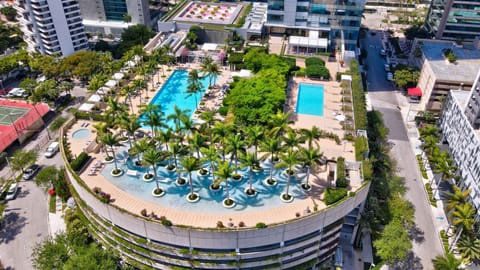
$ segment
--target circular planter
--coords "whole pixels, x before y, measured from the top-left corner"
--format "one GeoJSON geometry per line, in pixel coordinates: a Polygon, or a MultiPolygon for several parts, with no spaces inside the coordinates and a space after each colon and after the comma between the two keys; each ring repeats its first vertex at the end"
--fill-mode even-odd
{"type": "Polygon", "coordinates": [[[110,158],[112,159],[108,160],[106,156],[103,160],[104,163],[113,163],[114,160],[111,156],[110,158]]]}
{"type": "Polygon", "coordinates": [[[176,185],[178,186],[182,186],[186,185],[188,181],[183,177],[179,178],[177,178],[175,182],[176,185]]]}
{"type": "Polygon", "coordinates": [[[212,184],[210,185],[209,186],[209,190],[213,191],[214,192],[218,192],[222,190],[222,186],[220,185],[219,184],[218,188],[214,188],[213,184],[212,184]]]}
{"type": "Polygon", "coordinates": [[[265,180],[264,178],[264,181],[263,181],[265,185],[270,186],[275,186],[279,183],[278,182],[275,178],[271,179],[268,176],[265,180]],[[269,181],[269,180],[273,180],[273,183],[269,181]]]}
{"type": "Polygon", "coordinates": [[[121,169],[117,169],[117,172],[113,172],[116,170],[114,168],[111,172],[110,170],[110,174],[115,177],[118,177],[122,175],[123,174],[123,170],[121,169]]]}
{"type": "Polygon", "coordinates": [[[195,192],[191,193],[189,193],[186,198],[188,202],[193,203],[198,202],[200,198],[199,194],[195,192]],[[193,197],[195,198],[191,198],[191,196],[193,197]]]}
{"type": "Polygon", "coordinates": [[[208,169],[203,168],[197,171],[197,176],[202,177],[208,176],[210,173],[208,169]],[[205,173],[202,173],[203,172],[205,173]]]}
{"type": "Polygon", "coordinates": [[[233,174],[231,178],[235,181],[240,181],[242,179],[242,175],[240,174],[233,174]]]}
{"type": "Polygon", "coordinates": [[[155,191],[157,188],[153,188],[151,194],[152,192],[152,196],[156,197],[160,197],[164,195],[165,195],[165,191],[164,190],[160,188],[161,192],[161,193],[156,194],[155,191]]]}
{"type": "Polygon", "coordinates": [[[261,167],[253,167],[252,170],[254,172],[259,173],[257,172],[262,172],[264,169],[261,167]]]}
{"type": "Polygon", "coordinates": [[[231,208],[235,207],[236,203],[233,199],[225,199],[222,201],[222,205],[226,208],[231,208]],[[230,203],[232,204],[227,204],[228,201],[232,202],[230,203]]]}
{"type": "Polygon", "coordinates": [[[256,196],[258,192],[253,188],[250,190],[254,190],[253,191],[253,193],[249,194],[248,192],[250,189],[247,187],[244,191],[247,196],[252,197],[256,196]]]}
{"type": "Polygon", "coordinates": [[[167,171],[171,172],[175,172],[177,168],[176,167],[175,165],[168,165],[165,167],[167,171]]]}
{"type": "Polygon", "coordinates": [[[149,173],[144,173],[142,177],[143,181],[148,182],[150,182],[154,180],[154,175],[149,173]],[[149,175],[151,175],[151,178],[148,178],[149,175]]]}
{"type": "Polygon", "coordinates": [[[275,164],[276,163],[277,163],[281,160],[277,157],[274,159],[271,158],[270,161],[275,164]]]}
{"type": "Polygon", "coordinates": [[[310,191],[312,188],[312,186],[310,185],[307,186],[304,182],[303,184],[301,184],[302,189],[305,191],[310,191]]]}
{"type": "Polygon", "coordinates": [[[288,169],[284,170],[283,172],[281,172],[287,176],[291,176],[290,177],[295,175],[295,170],[292,170],[290,174],[288,171],[288,169]]]}
{"type": "Polygon", "coordinates": [[[138,160],[134,162],[134,165],[138,167],[142,167],[142,165],[141,161],[138,161],[138,160]]]}
{"type": "Polygon", "coordinates": [[[289,198],[285,198],[286,196],[286,195],[283,191],[280,195],[280,199],[284,202],[289,203],[293,201],[294,197],[291,195],[289,195],[289,198]]]}

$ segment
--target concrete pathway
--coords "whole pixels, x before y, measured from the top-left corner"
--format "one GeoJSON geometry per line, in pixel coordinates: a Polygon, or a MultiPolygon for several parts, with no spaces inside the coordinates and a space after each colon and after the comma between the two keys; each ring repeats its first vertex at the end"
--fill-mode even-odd
{"type": "Polygon", "coordinates": [[[49,233],[51,237],[54,237],[55,235],[66,231],[66,225],[63,216],[62,201],[57,195],[56,200],[56,213],[49,213],[48,217],[49,233]]]}

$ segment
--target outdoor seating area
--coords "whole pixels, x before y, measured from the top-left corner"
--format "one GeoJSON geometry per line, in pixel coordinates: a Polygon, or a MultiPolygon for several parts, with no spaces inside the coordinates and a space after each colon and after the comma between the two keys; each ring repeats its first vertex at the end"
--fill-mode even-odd
{"type": "Polygon", "coordinates": [[[90,176],[91,176],[95,175],[101,171],[104,164],[102,161],[98,160],[91,166],[89,171],[87,175],[90,176]]]}

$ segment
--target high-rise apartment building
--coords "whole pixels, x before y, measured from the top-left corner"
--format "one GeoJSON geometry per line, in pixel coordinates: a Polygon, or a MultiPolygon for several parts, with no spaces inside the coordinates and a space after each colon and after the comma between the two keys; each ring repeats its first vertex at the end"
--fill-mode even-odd
{"type": "Polygon", "coordinates": [[[478,12],[480,9],[480,1],[470,0],[432,0],[427,16],[425,27],[434,35],[436,39],[442,39],[466,41],[473,41],[475,37],[480,35],[480,13],[478,12]]]}
{"type": "Polygon", "coordinates": [[[142,24],[150,26],[150,17],[148,0],[78,0],[80,7],[84,24],[88,32],[96,33],[95,32],[107,34],[120,35],[124,29],[133,24],[142,24]]]}
{"type": "Polygon", "coordinates": [[[268,0],[267,20],[266,24],[268,33],[279,33],[294,36],[289,43],[290,48],[296,52],[301,52],[310,53],[320,51],[327,51],[340,50],[343,46],[345,50],[353,51],[356,47],[365,1],[361,0],[268,0]]]}
{"type": "Polygon", "coordinates": [[[28,46],[28,51],[36,51],[45,54],[67,56],[77,51],[88,48],[87,38],[85,32],[85,28],[83,24],[78,3],[76,0],[16,0],[15,7],[17,11],[19,23],[24,34],[24,39],[28,46]]]}

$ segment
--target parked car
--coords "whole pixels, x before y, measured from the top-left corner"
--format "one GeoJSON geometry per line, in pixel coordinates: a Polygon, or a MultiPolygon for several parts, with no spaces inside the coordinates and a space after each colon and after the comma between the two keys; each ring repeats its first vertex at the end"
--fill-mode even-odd
{"type": "Polygon", "coordinates": [[[390,72],[391,71],[390,66],[390,64],[384,64],[384,68],[386,72],[390,72]]]}
{"type": "Polygon", "coordinates": [[[44,154],[45,157],[50,158],[54,156],[59,150],[59,143],[57,142],[52,142],[49,146],[44,154]]]}
{"type": "Polygon", "coordinates": [[[388,72],[387,75],[387,80],[392,81],[393,81],[394,76],[392,72],[388,72]]]}
{"type": "Polygon", "coordinates": [[[40,167],[39,165],[35,164],[33,165],[32,165],[24,171],[23,176],[23,178],[24,180],[28,180],[32,178],[35,174],[35,173],[39,171],[40,167]]]}
{"type": "Polygon", "coordinates": [[[16,183],[12,183],[14,184],[11,184],[8,190],[7,194],[5,198],[7,200],[11,200],[15,199],[16,195],[18,191],[18,184],[16,183]]]}

